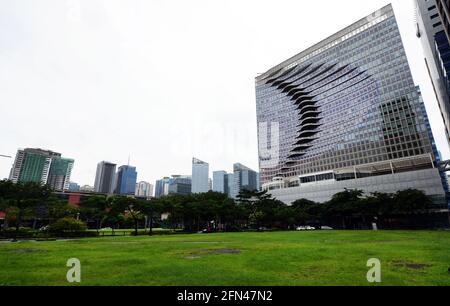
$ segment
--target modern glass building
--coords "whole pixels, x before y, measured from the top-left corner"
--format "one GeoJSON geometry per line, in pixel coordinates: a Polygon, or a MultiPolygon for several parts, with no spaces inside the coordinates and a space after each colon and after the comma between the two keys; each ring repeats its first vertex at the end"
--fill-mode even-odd
{"type": "Polygon", "coordinates": [[[160,198],[164,196],[168,195],[168,189],[172,179],[168,177],[166,177],[164,178],[156,181],[155,186],[155,198],[160,198]]]}
{"type": "Polygon", "coordinates": [[[327,202],[335,194],[346,189],[361,189],[367,192],[393,192],[409,188],[421,189],[440,203],[445,203],[445,194],[440,172],[437,168],[432,136],[421,96],[413,80],[392,6],[388,5],[271,69],[256,78],[257,113],[259,146],[260,178],[263,189],[271,190],[272,195],[288,204],[303,197],[317,202],[327,202]]]}
{"type": "Polygon", "coordinates": [[[233,198],[233,195],[232,195],[234,187],[234,173],[230,173],[227,175],[228,183],[228,191],[227,193],[230,198],[233,198]]]}
{"type": "Polygon", "coordinates": [[[116,169],[116,164],[104,161],[102,161],[97,165],[96,178],[95,177],[94,191],[98,193],[111,194],[114,190],[114,184],[116,169]]]}
{"type": "Polygon", "coordinates": [[[210,190],[209,181],[209,164],[205,162],[195,158],[193,158],[192,163],[192,193],[206,193],[210,190]]]}
{"type": "Polygon", "coordinates": [[[450,43],[450,0],[437,0],[436,2],[439,12],[447,37],[447,38],[450,43]]]}
{"type": "Polygon", "coordinates": [[[191,193],[192,185],[192,180],[190,176],[173,175],[171,180],[169,184],[168,190],[168,194],[174,194],[187,195],[191,193]]]}
{"type": "Polygon", "coordinates": [[[60,153],[47,150],[28,148],[23,150],[19,149],[16,155],[15,161],[11,170],[9,179],[15,183],[20,182],[34,182],[48,185],[52,188],[60,191],[69,189],[70,178],[74,163],[73,159],[62,158],[60,153]]]}
{"type": "Polygon", "coordinates": [[[58,191],[69,190],[70,188],[70,179],[72,171],[74,164],[74,160],[72,159],[62,158],[58,157],[54,157],[52,160],[49,172],[47,184],[53,189],[58,191]]]}
{"type": "Polygon", "coordinates": [[[80,191],[81,189],[80,185],[74,182],[70,182],[69,185],[69,191],[76,192],[80,191]]]}
{"type": "Polygon", "coordinates": [[[232,187],[230,191],[230,198],[236,198],[239,193],[244,190],[253,191],[258,190],[258,173],[255,171],[239,163],[233,164],[233,182],[232,187]]]}
{"type": "Polygon", "coordinates": [[[153,185],[147,182],[143,181],[136,183],[136,185],[135,196],[138,197],[144,198],[148,198],[153,197],[153,193],[154,189],[153,185]]]}
{"type": "Polygon", "coordinates": [[[220,193],[229,194],[228,181],[228,173],[225,171],[214,171],[213,174],[213,186],[212,191],[220,193]]]}
{"type": "Polygon", "coordinates": [[[114,193],[121,195],[135,195],[136,184],[137,180],[137,176],[136,167],[128,166],[130,165],[125,165],[119,167],[116,178],[115,191],[114,193]]]}
{"type": "Polygon", "coordinates": [[[416,0],[417,22],[417,36],[421,39],[425,57],[425,61],[439,105],[444,122],[448,141],[450,141],[450,81],[449,77],[450,71],[450,42],[448,34],[449,27],[448,14],[448,1],[436,0],[416,0]]]}

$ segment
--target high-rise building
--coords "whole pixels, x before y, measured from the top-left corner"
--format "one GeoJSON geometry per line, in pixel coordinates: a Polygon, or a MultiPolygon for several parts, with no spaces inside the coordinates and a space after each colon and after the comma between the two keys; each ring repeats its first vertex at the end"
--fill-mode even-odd
{"type": "Polygon", "coordinates": [[[95,177],[94,191],[98,193],[112,194],[114,190],[116,168],[116,164],[104,161],[102,161],[97,165],[96,178],[95,177]]]}
{"type": "Polygon", "coordinates": [[[227,194],[228,195],[229,194],[228,181],[228,173],[225,171],[216,171],[214,172],[213,173],[213,186],[212,190],[215,192],[227,194]]]}
{"type": "Polygon", "coordinates": [[[425,61],[433,86],[435,94],[439,104],[446,130],[447,141],[450,141],[450,81],[449,77],[450,73],[450,42],[448,34],[449,27],[448,12],[448,5],[449,1],[435,0],[416,0],[417,22],[417,36],[421,39],[425,57],[425,61]]]}
{"type": "Polygon", "coordinates": [[[74,182],[70,182],[69,185],[69,191],[76,192],[80,191],[81,187],[79,186],[80,185],[74,182]]]}
{"type": "Polygon", "coordinates": [[[135,195],[137,176],[136,168],[128,165],[124,165],[119,167],[116,177],[115,181],[116,181],[114,193],[121,195],[135,195]]]}
{"type": "Polygon", "coordinates": [[[168,185],[168,194],[175,194],[186,195],[191,193],[192,184],[192,180],[190,176],[188,176],[174,175],[168,185]]]}
{"type": "Polygon", "coordinates": [[[136,184],[135,196],[137,197],[148,198],[153,197],[153,189],[154,189],[153,185],[147,182],[143,181],[140,182],[136,184]]]}
{"type": "Polygon", "coordinates": [[[186,195],[191,193],[192,187],[192,177],[185,175],[174,175],[171,177],[166,177],[160,180],[156,181],[155,190],[155,198],[160,198],[166,196],[170,194],[177,194],[186,195]]]}
{"type": "Polygon", "coordinates": [[[171,182],[174,179],[172,179],[168,177],[164,177],[163,179],[159,180],[156,181],[155,186],[155,198],[160,198],[169,194],[169,186],[171,182]]]}
{"type": "Polygon", "coordinates": [[[433,147],[433,139],[422,98],[414,83],[392,6],[385,7],[278,65],[256,78],[257,112],[259,145],[260,179],[263,189],[270,190],[272,195],[288,204],[301,198],[322,202],[330,200],[333,195],[346,189],[360,189],[366,192],[385,192],[390,193],[409,188],[421,189],[439,204],[445,204],[445,194],[433,147]]]}
{"type": "Polygon", "coordinates": [[[450,43],[450,1],[448,0],[437,0],[437,5],[439,12],[447,37],[447,38],[450,43]]]}
{"type": "Polygon", "coordinates": [[[230,192],[232,198],[236,198],[239,193],[244,190],[253,191],[258,190],[258,182],[257,176],[258,176],[257,172],[239,163],[233,164],[233,181],[232,188],[230,192]]]}
{"type": "Polygon", "coordinates": [[[27,148],[23,150],[19,149],[16,155],[15,161],[11,170],[9,179],[14,182],[34,182],[48,185],[55,190],[68,190],[69,186],[70,178],[74,163],[73,159],[62,158],[60,153],[47,150],[27,148]]]}
{"type": "Polygon", "coordinates": [[[234,182],[234,173],[229,173],[227,174],[228,186],[228,190],[227,195],[228,193],[228,197],[233,198],[233,194],[234,182]]]}
{"type": "Polygon", "coordinates": [[[193,157],[192,164],[192,193],[205,193],[209,191],[210,190],[209,185],[209,164],[198,159],[194,158],[193,157]]]}
{"type": "Polygon", "coordinates": [[[47,184],[55,190],[69,190],[70,184],[70,179],[72,171],[74,164],[74,159],[69,159],[57,157],[53,157],[52,160],[49,172],[47,184]]]}

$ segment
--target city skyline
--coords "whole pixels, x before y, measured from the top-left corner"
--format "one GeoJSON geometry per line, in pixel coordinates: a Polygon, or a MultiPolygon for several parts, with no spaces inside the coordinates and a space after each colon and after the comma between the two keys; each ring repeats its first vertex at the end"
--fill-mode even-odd
{"type": "MultiPolygon", "coordinates": [[[[200,1],[198,7],[190,7],[181,2],[167,2],[155,6],[139,1],[129,2],[126,7],[114,1],[108,6],[93,0],[89,6],[68,7],[65,3],[51,7],[46,15],[53,23],[61,25],[60,29],[49,29],[39,10],[47,8],[45,1],[36,13],[29,12],[29,22],[17,14],[24,4],[10,2],[1,7],[0,14],[11,26],[8,33],[0,33],[0,39],[6,50],[0,57],[5,73],[1,75],[2,101],[11,101],[0,106],[0,112],[11,114],[4,121],[4,139],[0,148],[0,154],[11,155],[20,147],[43,147],[63,152],[76,161],[71,180],[81,185],[94,185],[95,167],[99,160],[115,160],[118,165],[127,163],[128,155],[139,170],[138,180],[153,182],[171,173],[190,173],[190,160],[192,156],[200,156],[209,162],[212,170],[221,169],[232,172],[230,165],[239,161],[253,169],[258,169],[254,76],[286,58],[332,34],[334,28],[341,28],[390,2],[386,1],[328,3],[327,9],[320,10],[328,20],[327,26],[318,26],[312,30],[304,31],[315,18],[307,14],[303,20],[290,21],[284,14],[294,14],[285,10],[286,5],[312,11],[319,9],[320,4],[284,0],[284,5],[264,1],[240,3],[219,1],[213,5],[200,1]],[[193,52],[199,48],[188,48],[179,60],[173,63],[168,59],[178,53],[177,46],[166,55],[158,50],[151,50],[155,41],[169,44],[174,39],[186,44],[192,40],[201,44],[205,35],[209,36],[214,30],[220,33],[198,58],[193,52]],[[147,12],[152,10],[160,13],[163,19],[175,6],[187,9],[191,13],[187,17],[175,12],[182,22],[190,24],[186,29],[178,23],[166,31],[157,27],[157,22],[168,25],[160,18],[150,25],[152,35],[145,36],[141,29],[147,12]],[[139,132],[129,137],[126,145],[120,146],[114,140],[123,135],[113,127],[122,111],[134,121],[126,120],[126,136],[134,130],[148,130],[150,147],[139,132]],[[100,38],[101,50],[114,50],[105,60],[94,50],[81,54],[71,50],[74,43],[86,44],[100,38]],[[169,84],[179,84],[186,79],[204,80],[202,87],[183,88],[181,96],[168,90],[169,84]],[[266,35],[255,34],[254,24],[269,17],[274,19],[273,26],[266,35]],[[222,49],[221,40],[224,36],[229,44],[236,39],[244,47],[237,49],[222,49]],[[236,24],[231,27],[222,17],[214,21],[219,7],[224,17],[229,11],[236,24]],[[53,109],[44,123],[36,114],[42,107],[53,109]],[[21,128],[16,124],[20,121],[17,113],[27,119],[34,129],[21,128]],[[118,71],[128,75],[130,80],[120,87],[123,77],[108,77],[118,71]],[[70,117],[60,116],[59,101],[64,101],[70,117]],[[224,87],[217,85],[226,81],[228,85],[224,95],[217,95],[224,87]],[[124,9],[126,17],[120,20],[116,18],[116,13],[124,9]],[[202,31],[204,22],[211,23],[211,32],[202,31]],[[53,51],[41,43],[49,38],[53,51]],[[49,127],[59,126],[60,130],[48,134],[49,127]],[[43,58],[42,64],[24,58],[43,58]],[[89,86],[96,80],[101,80],[97,89],[89,86]],[[145,60],[153,55],[158,59],[158,63],[145,60]],[[83,69],[92,73],[94,79],[87,77],[83,69]],[[130,58],[136,50],[143,50],[136,55],[137,59],[130,58]],[[303,39],[286,39],[295,34],[303,39]],[[111,136],[98,126],[100,121],[111,136]],[[231,51],[233,62],[225,60],[231,51]],[[181,75],[175,76],[171,73],[175,68],[181,75]],[[184,70],[192,74],[194,66],[198,72],[188,76],[184,70]],[[18,26],[22,22],[24,32],[20,32],[18,26]],[[107,35],[102,38],[99,31],[106,31],[107,35]],[[28,35],[35,35],[37,40],[30,40],[28,35]],[[195,66],[188,63],[192,55],[195,66]],[[267,37],[274,38],[269,46],[267,37]],[[59,43],[52,38],[64,38],[59,43]],[[36,80],[35,75],[47,76],[36,80]],[[236,12],[235,5],[239,5],[240,11],[236,12]],[[41,31],[32,34],[33,28],[41,31]],[[144,36],[143,45],[138,45],[144,36]],[[120,48],[111,48],[118,43],[120,48]],[[130,38],[128,30],[134,33],[130,38]],[[256,6],[257,14],[252,13],[256,6]]],[[[393,2],[415,81],[421,88],[438,147],[445,159],[450,158],[448,147],[443,138],[444,132],[443,125],[424,63],[420,41],[415,37],[414,4],[399,0],[393,2]]],[[[0,177],[8,177],[13,160],[0,159],[0,177]]]]}

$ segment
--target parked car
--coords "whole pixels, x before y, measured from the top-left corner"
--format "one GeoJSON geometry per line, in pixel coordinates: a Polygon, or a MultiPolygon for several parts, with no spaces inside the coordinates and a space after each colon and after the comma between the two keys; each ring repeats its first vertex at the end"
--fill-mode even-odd
{"type": "Polygon", "coordinates": [[[212,229],[204,229],[199,233],[212,233],[215,231],[212,229]]]}
{"type": "Polygon", "coordinates": [[[38,230],[41,231],[47,231],[51,228],[49,227],[51,226],[47,225],[42,227],[38,230]]]}
{"type": "Polygon", "coordinates": [[[326,226],[321,226],[321,230],[334,230],[332,227],[326,226]]]}
{"type": "Polygon", "coordinates": [[[307,226],[300,226],[299,228],[298,226],[296,230],[299,231],[309,231],[317,229],[315,227],[307,226]]]}

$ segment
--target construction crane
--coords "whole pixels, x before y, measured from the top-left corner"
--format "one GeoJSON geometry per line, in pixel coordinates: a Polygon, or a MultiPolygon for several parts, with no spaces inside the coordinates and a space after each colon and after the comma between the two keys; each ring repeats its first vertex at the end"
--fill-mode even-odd
{"type": "Polygon", "coordinates": [[[13,158],[11,156],[3,155],[0,154],[0,157],[7,158],[13,158]]]}

